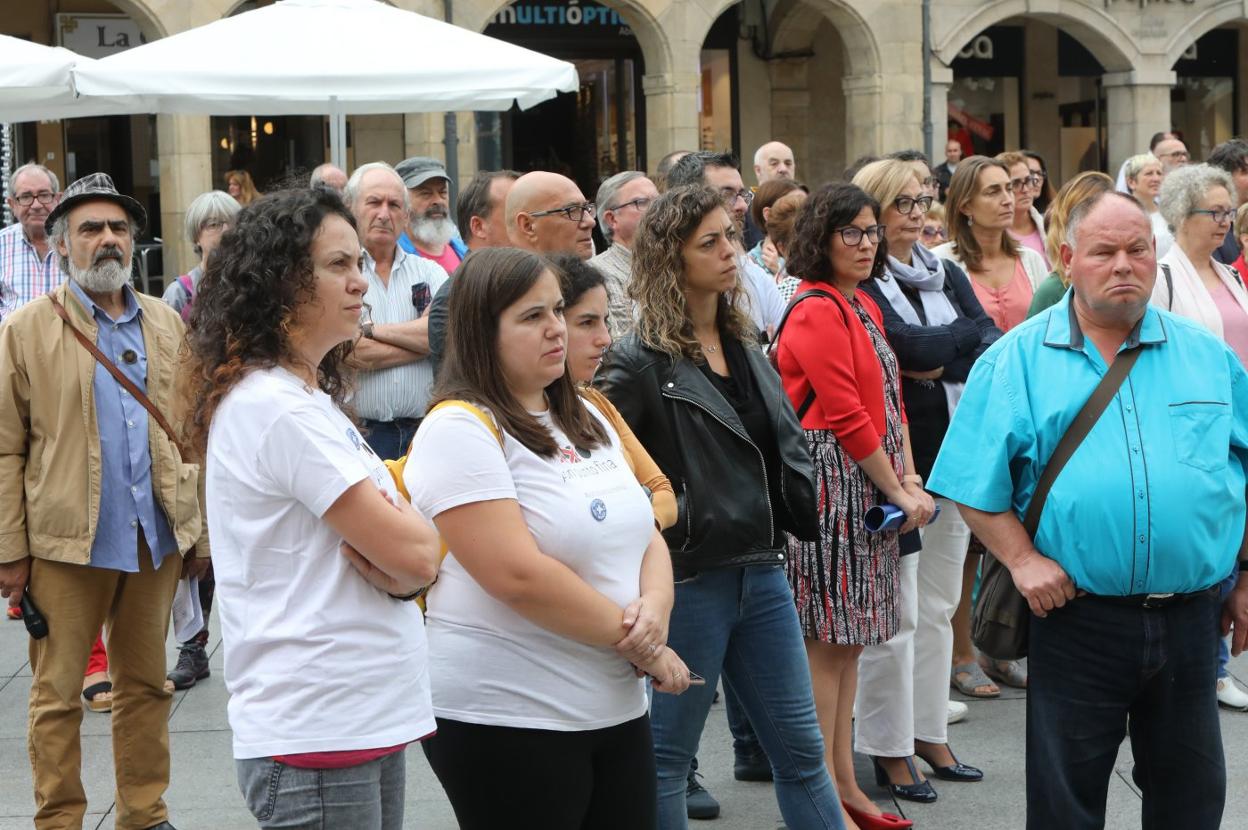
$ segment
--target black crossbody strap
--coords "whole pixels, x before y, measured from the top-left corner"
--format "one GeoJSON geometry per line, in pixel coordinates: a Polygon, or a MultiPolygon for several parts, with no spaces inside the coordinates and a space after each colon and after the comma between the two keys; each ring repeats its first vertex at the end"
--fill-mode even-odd
{"type": "Polygon", "coordinates": [[[1142,348],[1138,346],[1118,355],[1063,435],[1041,474],[1024,519],[1024,527],[1029,537],[1034,540],[1043,508],[1049,492],[1061,471],[1090,432],[1120,388],[1140,354],[1142,348]]]}
{"type": "MultiPolygon", "coordinates": [[[[790,301],[783,314],[772,339],[773,347],[773,366],[774,364],[774,349],[778,347],[780,336],[793,309],[801,302],[812,297],[820,297],[828,299],[834,299],[833,295],[827,291],[820,289],[810,289],[797,295],[790,301]]],[[[813,387],[797,409],[796,413],[799,423],[816,400],[816,394],[813,387]]]]}

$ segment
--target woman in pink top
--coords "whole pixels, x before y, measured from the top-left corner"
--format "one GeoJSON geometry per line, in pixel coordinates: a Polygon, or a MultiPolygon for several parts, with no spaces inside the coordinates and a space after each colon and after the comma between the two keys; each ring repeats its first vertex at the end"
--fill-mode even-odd
{"type": "Polygon", "coordinates": [[[979,155],[960,162],[947,191],[946,220],[950,241],[934,250],[937,256],[949,259],[964,269],[970,278],[976,295],[984,309],[1004,333],[1024,320],[1036,286],[1047,274],[1048,267],[1041,255],[1017,242],[1010,232],[1015,216],[1016,193],[1006,163],[979,155]]]}
{"type": "Polygon", "coordinates": [[[1034,174],[1026,156],[1020,151],[1000,153],[996,158],[1007,166],[1015,197],[1014,216],[1009,232],[1016,241],[1040,254],[1045,260],[1046,268],[1052,267],[1045,246],[1045,231],[1044,218],[1034,203],[1045,181],[1034,174]]]}

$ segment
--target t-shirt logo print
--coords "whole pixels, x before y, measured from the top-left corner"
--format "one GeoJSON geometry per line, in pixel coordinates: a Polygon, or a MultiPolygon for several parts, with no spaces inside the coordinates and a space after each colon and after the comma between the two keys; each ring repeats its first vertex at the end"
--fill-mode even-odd
{"type": "Polygon", "coordinates": [[[582,459],[575,448],[571,447],[559,447],[559,455],[561,463],[574,464],[580,463],[582,459]]]}
{"type": "Polygon", "coordinates": [[[594,499],[590,505],[590,512],[594,519],[599,522],[603,522],[607,515],[607,508],[604,502],[600,499],[594,499]]]}

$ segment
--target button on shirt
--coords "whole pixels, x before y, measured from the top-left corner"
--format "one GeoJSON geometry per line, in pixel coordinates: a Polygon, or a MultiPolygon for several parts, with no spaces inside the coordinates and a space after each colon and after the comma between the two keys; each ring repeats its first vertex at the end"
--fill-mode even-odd
{"type": "MultiPolygon", "coordinates": [[[[1116,396],[1056,480],[1043,509],[1035,540],[1037,550],[1058,562],[1081,590],[1100,595],[1192,592],[1212,586],[1231,573],[1243,536],[1245,517],[1245,471],[1248,460],[1248,376],[1232,351],[1200,326],[1151,306],[1122,347],[1143,349],[1116,396]]],[[[934,466],[927,489],[978,510],[1024,516],[1045,462],[1108,368],[1099,353],[1080,331],[1069,293],[1056,305],[1022,324],[991,347],[975,364],[934,466]]]]}
{"type": "MultiPolygon", "coordinates": [[[[152,555],[153,567],[158,568],[165,555],[177,552],[177,543],[164,512],[156,502],[152,483],[147,410],[124,389],[104,366],[95,361],[92,390],[99,430],[102,470],[98,521],[90,558],[90,566],[134,573],[139,571],[137,532],[140,527],[152,555]]],[[[126,309],[116,321],[90,299],[77,283],[70,281],[70,288],[83,306],[91,312],[98,327],[96,346],[141,390],[146,393],[147,362],[141,325],[142,313],[132,289],[127,285],[124,290],[126,309]],[[123,356],[129,349],[138,357],[133,363],[126,362],[123,356]]]]}
{"type": "MultiPolygon", "coordinates": [[[[353,404],[360,418],[388,422],[400,418],[422,418],[428,406],[433,380],[433,363],[425,357],[413,362],[389,368],[360,372],[353,404]]],[[[396,246],[395,256],[387,285],[376,273],[375,262],[366,250],[363,254],[364,270],[369,285],[363,300],[370,306],[371,319],[376,324],[404,323],[418,318],[413,300],[412,287],[422,283],[429,284],[430,299],[448,278],[446,272],[434,262],[406,252],[396,246]]]]}
{"type": "Polygon", "coordinates": [[[49,292],[61,283],[62,273],[54,261],[55,251],[50,245],[47,255],[41,258],[33,244],[27,239],[21,224],[16,223],[0,231],[0,320],[4,318],[33,299],[49,292]]]}

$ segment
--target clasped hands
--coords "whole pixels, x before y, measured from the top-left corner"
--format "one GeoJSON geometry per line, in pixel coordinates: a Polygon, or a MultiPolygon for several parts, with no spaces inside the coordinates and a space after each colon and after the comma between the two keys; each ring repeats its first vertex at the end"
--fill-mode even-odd
{"type": "Polygon", "coordinates": [[[647,675],[651,677],[655,691],[673,694],[682,694],[690,686],[690,672],[679,656],[666,645],[668,633],[668,615],[643,595],[632,602],[624,609],[622,625],[629,633],[615,645],[616,651],[633,665],[639,676],[647,675]]]}

